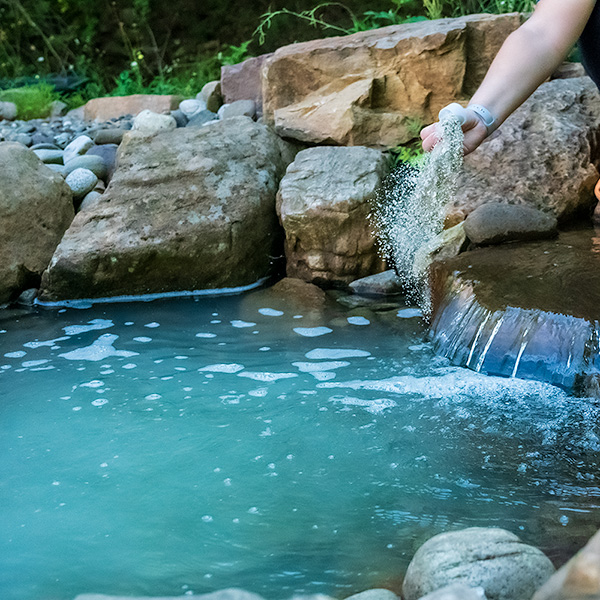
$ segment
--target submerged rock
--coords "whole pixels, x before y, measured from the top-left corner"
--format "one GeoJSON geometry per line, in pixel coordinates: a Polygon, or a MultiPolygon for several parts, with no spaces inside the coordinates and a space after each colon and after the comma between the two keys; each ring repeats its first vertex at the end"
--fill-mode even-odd
{"type": "Polygon", "coordinates": [[[428,594],[420,598],[419,600],[487,600],[487,599],[482,587],[475,588],[461,584],[451,584],[428,594]]]}
{"type": "Polygon", "coordinates": [[[401,294],[403,290],[402,281],[392,268],[382,272],[358,279],[350,283],[348,287],[353,293],[368,296],[384,296],[401,294]]]}
{"type": "Polygon", "coordinates": [[[101,594],[80,594],[74,600],[264,600],[261,596],[238,588],[229,588],[206,594],[199,594],[163,597],[133,596],[117,596],[101,594]]]}
{"type": "Polygon", "coordinates": [[[215,123],[202,128],[178,128],[150,139],[135,133],[128,133],[120,146],[118,168],[101,201],[79,213],[59,246],[43,279],[41,294],[42,300],[52,300],[243,286],[254,283],[269,273],[273,257],[280,253],[281,235],[275,211],[275,197],[278,183],[293,155],[290,146],[275,136],[271,130],[245,117],[215,123]]]}
{"type": "Polygon", "coordinates": [[[554,567],[548,558],[538,549],[525,544],[515,535],[503,529],[474,527],[463,530],[436,535],[419,548],[408,568],[403,585],[403,596],[405,600],[417,600],[427,594],[451,584],[459,583],[474,587],[482,587],[488,600],[530,600],[533,593],[554,573],[554,567]]]}

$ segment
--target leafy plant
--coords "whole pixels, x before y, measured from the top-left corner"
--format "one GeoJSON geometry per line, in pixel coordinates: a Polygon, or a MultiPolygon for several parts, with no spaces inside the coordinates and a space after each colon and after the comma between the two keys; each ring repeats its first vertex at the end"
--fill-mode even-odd
{"type": "Polygon", "coordinates": [[[249,40],[242,42],[239,46],[227,45],[225,49],[220,51],[217,55],[217,58],[222,65],[233,65],[242,62],[250,56],[248,48],[252,41],[253,40],[249,40]]]}
{"type": "Polygon", "coordinates": [[[0,101],[6,101],[13,102],[17,107],[17,117],[24,120],[47,117],[50,113],[52,102],[60,99],[59,94],[55,92],[53,86],[45,83],[35,84],[37,85],[24,86],[10,89],[0,92],[0,101]]]}
{"type": "Polygon", "coordinates": [[[406,163],[415,167],[419,167],[422,163],[425,157],[425,153],[422,149],[420,142],[416,141],[404,146],[399,146],[390,150],[390,155],[392,163],[392,167],[402,163],[406,163]]]}

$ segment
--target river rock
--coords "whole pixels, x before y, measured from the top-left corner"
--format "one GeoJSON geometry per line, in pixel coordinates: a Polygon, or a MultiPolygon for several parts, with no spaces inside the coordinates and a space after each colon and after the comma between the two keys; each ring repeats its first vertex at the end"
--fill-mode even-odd
{"type": "Polygon", "coordinates": [[[90,170],[86,168],[76,168],[65,177],[65,181],[70,188],[75,199],[82,199],[87,194],[94,189],[99,178],[90,170]]]}
{"type": "MultiPolygon", "coordinates": [[[[521,24],[521,17],[517,14],[505,15],[473,15],[456,19],[444,19],[403,24],[349,35],[295,44],[278,49],[264,64],[263,73],[264,114],[265,122],[273,124],[279,134],[306,142],[391,147],[414,139],[423,124],[435,121],[440,109],[453,100],[466,99],[477,86],[504,39],[521,24]]],[[[222,79],[222,86],[228,102],[225,83],[222,79]]]]}
{"type": "Polygon", "coordinates": [[[63,165],[64,161],[64,155],[62,150],[54,149],[43,149],[39,149],[33,150],[34,154],[45,164],[54,164],[63,165]]]}
{"type": "Polygon", "coordinates": [[[345,600],[398,600],[398,596],[391,591],[386,589],[371,589],[355,594],[346,598],[345,600]]]}
{"type": "Polygon", "coordinates": [[[199,112],[206,109],[207,107],[205,102],[201,100],[195,99],[188,99],[181,102],[179,106],[179,110],[189,119],[199,112]]]}
{"type": "Polygon", "coordinates": [[[177,124],[174,118],[170,115],[159,114],[148,110],[144,110],[135,117],[133,122],[132,129],[146,136],[153,136],[157,134],[172,130],[177,128],[177,124]]]}
{"type": "Polygon", "coordinates": [[[262,69],[266,61],[273,56],[272,53],[250,58],[235,65],[229,65],[221,67],[221,91],[224,102],[230,104],[238,100],[249,99],[254,100],[257,108],[257,115],[262,115],[263,111],[262,82],[262,69]]]}
{"type": "Polygon", "coordinates": [[[264,600],[261,596],[238,588],[227,588],[229,589],[220,590],[211,593],[196,595],[186,595],[174,597],[172,596],[166,597],[146,596],[142,597],[138,596],[116,596],[100,594],[80,594],[74,600],[264,600]]]}
{"type": "Polygon", "coordinates": [[[454,583],[459,583],[474,587],[482,587],[489,600],[530,600],[533,593],[554,573],[554,567],[548,558],[538,549],[522,543],[517,536],[503,529],[475,527],[436,535],[419,548],[409,565],[403,584],[403,596],[405,600],[416,600],[429,593],[454,583]]]}
{"type": "Polygon", "coordinates": [[[66,165],[69,161],[78,156],[84,155],[94,144],[93,140],[88,135],[82,135],[77,137],[64,148],[64,162],[66,165]]]}
{"type": "Polygon", "coordinates": [[[402,293],[403,289],[401,280],[392,268],[388,270],[355,280],[349,284],[349,288],[353,293],[365,296],[381,296],[396,295],[402,293]]]}
{"type": "Polygon", "coordinates": [[[578,553],[554,574],[535,594],[531,600],[592,600],[600,598],[600,532],[598,532],[590,540],[578,553]]]}
{"type": "Polygon", "coordinates": [[[291,147],[276,136],[270,129],[247,118],[219,121],[202,128],[177,128],[150,139],[134,132],[126,134],[119,150],[118,168],[101,202],[91,209],[79,213],[59,246],[43,279],[41,296],[48,300],[244,286],[254,283],[269,273],[272,257],[280,253],[281,236],[275,211],[275,197],[278,183],[293,155],[291,147]]]}
{"type": "Polygon", "coordinates": [[[107,129],[100,129],[96,131],[93,137],[94,142],[99,145],[110,144],[120,144],[124,135],[125,130],[121,128],[109,128],[107,129]]]}
{"type": "Polygon", "coordinates": [[[474,588],[460,584],[451,584],[421,597],[419,600],[487,600],[483,588],[480,587],[474,588]]]}
{"type": "Polygon", "coordinates": [[[217,80],[218,81],[212,81],[205,84],[199,93],[196,98],[204,102],[207,109],[214,113],[218,111],[223,102],[221,91],[221,82],[217,80]]]}
{"type": "Polygon", "coordinates": [[[81,168],[89,170],[99,179],[106,180],[108,175],[108,168],[104,160],[101,156],[87,154],[82,156],[78,156],[65,163],[63,173],[67,176],[76,169],[81,168]]]}
{"type": "Polygon", "coordinates": [[[278,213],[285,232],[286,239],[285,244],[288,276],[319,284],[346,285],[354,280],[382,270],[382,262],[377,252],[376,245],[366,217],[370,211],[369,200],[389,170],[387,158],[380,151],[362,147],[317,147],[301,151],[288,169],[279,189],[277,204],[278,213]]]}
{"type": "Polygon", "coordinates": [[[15,103],[6,101],[2,101],[0,104],[0,120],[14,121],[16,119],[18,110],[15,103]]]}
{"type": "Polygon", "coordinates": [[[595,203],[593,188],[600,175],[594,165],[597,155],[596,140],[600,132],[600,99],[597,88],[588,77],[550,81],[542,85],[497,131],[476,150],[465,158],[464,169],[458,180],[458,191],[453,202],[446,209],[450,213],[458,209],[467,215],[484,203],[524,204],[551,214],[561,221],[581,213],[589,215],[595,203]]]}
{"type": "Polygon", "coordinates": [[[93,190],[86,194],[78,208],[79,211],[88,210],[92,207],[98,202],[102,200],[103,195],[100,191],[93,190]]]}
{"type": "Polygon", "coordinates": [[[232,118],[240,116],[246,116],[252,118],[256,117],[256,103],[252,100],[239,100],[229,104],[225,104],[221,106],[218,112],[219,118],[224,119],[232,118]]]}
{"type": "Polygon", "coordinates": [[[111,180],[116,169],[118,148],[117,144],[105,144],[93,147],[87,152],[86,156],[95,156],[100,157],[106,166],[107,170],[107,177],[105,181],[107,182],[111,180]]]}
{"type": "Polygon", "coordinates": [[[188,122],[186,126],[189,127],[201,127],[210,122],[218,119],[218,115],[208,110],[202,110],[193,116],[188,122]]]}
{"type": "Polygon", "coordinates": [[[83,118],[87,121],[107,121],[128,115],[135,116],[146,109],[156,113],[167,113],[177,108],[182,99],[179,95],[159,95],[137,94],[136,95],[108,97],[93,99],[87,102],[83,108],[83,118]]]}
{"type": "Polygon", "coordinates": [[[6,142],[0,144],[0,235],[0,304],[17,297],[24,288],[37,287],[42,272],[47,266],[57,245],[71,222],[74,214],[71,192],[61,176],[51,171],[29,150],[18,144],[6,142]]]}
{"type": "Polygon", "coordinates": [[[177,109],[170,112],[171,116],[175,119],[177,126],[178,127],[184,127],[188,124],[188,119],[182,111],[178,109],[177,109]]]}
{"type": "Polygon", "coordinates": [[[500,203],[487,203],[478,207],[468,215],[464,223],[464,232],[470,241],[478,245],[487,245],[515,241],[542,239],[554,237],[558,234],[556,217],[529,206],[504,204],[500,203]]]}

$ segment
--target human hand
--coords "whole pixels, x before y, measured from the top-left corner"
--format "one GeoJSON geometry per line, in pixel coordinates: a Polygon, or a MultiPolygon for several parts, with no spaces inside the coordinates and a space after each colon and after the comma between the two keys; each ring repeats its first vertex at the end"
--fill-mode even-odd
{"type": "MultiPolygon", "coordinates": [[[[471,153],[485,140],[488,135],[488,129],[480,117],[475,112],[467,107],[462,114],[464,115],[464,121],[462,124],[462,129],[464,134],[463,147],[464,155],[471,153]]],[[[430,152],[440,140],[442,135],[441,123],[437,122],[426,127],[421,131],[420,136],[422,140],[423,151],[430,152]]]]}

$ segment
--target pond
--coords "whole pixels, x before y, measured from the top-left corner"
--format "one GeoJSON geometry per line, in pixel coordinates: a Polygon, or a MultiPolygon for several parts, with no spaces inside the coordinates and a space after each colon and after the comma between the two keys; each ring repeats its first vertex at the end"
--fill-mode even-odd
{"type": "Polygon", "coordinates": [[[0,322],[0,597],[15,600],[70,600],[78,594],[179,595],[239,586],[274,600],[300,593],[326,593],[340,599],[373,586],[400,591],[402,576],[417,546],[441,531],[479,525],[505,527],[546,552],[560,564],[600,526],[598,471],[600,409],[594,400],[570,397],[558,388],[537,382],[489,377],[459,368],[432,353],[419,312],[407,307],[379,313],[335,308],[304,312],[266,303],[260,291],[234,297],[202,297],[6,313],[0,322]]]}

